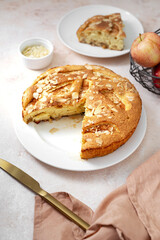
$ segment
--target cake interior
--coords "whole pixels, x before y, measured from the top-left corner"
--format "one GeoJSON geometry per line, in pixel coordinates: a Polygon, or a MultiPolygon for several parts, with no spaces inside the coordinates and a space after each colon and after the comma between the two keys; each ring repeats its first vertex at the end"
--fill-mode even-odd
{"type": "Polygon", "coordinates": [[[117,14],[107,15],[108,16],[98,15],[93,17],[89,19],[78,29],[77,34],[78,38],[81,43],[85,43],[96,46],[99,46],[103,48],[108,48],[112,50],[122,50],[124,47],[124,42],[125,34],[123,31],[123,25],[122,21],[121,16],[119,13],[115,13],[117,14]]]}

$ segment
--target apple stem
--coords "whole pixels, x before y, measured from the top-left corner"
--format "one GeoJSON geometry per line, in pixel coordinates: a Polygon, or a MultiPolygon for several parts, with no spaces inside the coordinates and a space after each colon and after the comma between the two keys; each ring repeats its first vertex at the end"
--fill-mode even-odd
{"type": "Polygon", "coordinates": [[[142,41],[141,34],[140,32],[139,37],[141,42],[142,41]]]}

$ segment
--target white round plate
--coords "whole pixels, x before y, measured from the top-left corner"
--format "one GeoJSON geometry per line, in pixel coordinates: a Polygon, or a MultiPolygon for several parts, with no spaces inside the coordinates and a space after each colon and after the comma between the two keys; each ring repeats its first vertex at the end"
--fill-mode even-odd
{"type": "Polygon", "coordinates": [[[27,124],[23,122],[22,117],[21,110],[20,106],[17,114],[15,114],[14,124],[16,133],[19,140],[28,152],[41,161],[52,166],[63,169],[67,170],[80,171],[89,171],[101,169],[111,166],[123,160],[133,153],[140,144],[145,134],[147,122],[146,119],[146,114],[144,108],[142,108],[142,112],[140,120],[138,125],[134,133],[128,141],[122,146],[112,153],[107,155],[103,157],[95,158],[87,160],[83,160],[80,158],[81,138],[82,118],[84,117],[81,115],[73,116],[69,117],[65,117],[51,123],[47,122],[42,122],[38,124],[32,123],[27,124]]]}
{"type": "Polygon", "coordinates": [[[125,54],[129,52],[132,44],[135,38],[139,37],[139,33],[143,33],[144,31],[142,24],[141,24],[137,18],[130,13],[122,9],[115,7],[104,5],[88,5],[73,10],[65,15],[60,21],[58,25],[57,32],[59,37],[63,44],[67,46],[67,47],[80,54],[92,57],[104,58],[120,56],[125,54]],[[120,51],[105,49],[98,47],[92,46],[88,44],[82,43],[79,42],[77,37],[76,32],[81,25],[89,18],[95,15],[106,15],[111,14],[114,13],[120,13],[125,26],[124,30],[126,34],[125,45],[124,50],[120,51]]]}

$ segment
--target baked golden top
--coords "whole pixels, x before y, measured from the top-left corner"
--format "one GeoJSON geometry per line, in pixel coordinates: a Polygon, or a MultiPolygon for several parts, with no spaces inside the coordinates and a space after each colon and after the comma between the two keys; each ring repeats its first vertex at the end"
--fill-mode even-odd
{"type": "MultiPolygon", "coordinates": [[[[126,36],[123,30],[123,24],[120,13],[113,13],[115,14],[107,15],[97,15],[92,17],[87,20],[81,25],[77,31],[77,36],[80,42],[88,43],[91,44],[104,47],[105,48],[110,48],[110,45],[118,45],[120,40],[121,40],[121,45],[122,45],[122,41],[126,36]]],[[[117,46],[115,46],[115,49],[120,50],[117,46]]],[[[111,47],[111,49],[114,49],[114,47],[111,47]]]]}
{"type": "Polygon", "coordinates": [[[83,25],[81,25],[77,32],[78,33],[79,33],[86,30],[89,31],[90,31],[93,29],[95,29],[101,31],[105,31],[111,34],[112,35],[116,36],[120,35],[124,37],[125,37],[125,33],[123,31],[123,24],[120,13],[113,13],[115,14],[107,15],[97,15],[92,17],[85,21],[83,25]]]}
{"type": "Polygon", "coordinates": [[[141,112],[141,100],[137,91],[133,85],[129,81],[129,80],[118,75],[105,67],[92,65],[65,65],[67,66],[56,67],[51,69],[40,75],[28,89],[27,88],[23,95],[22,100],[23,111],[22,109],[23,120],[27,123],[30,121],[40,122],[40,121],[78,113],[85,112],[85,114],[82,125],[82,151],[89,149],[104,148],[111,145],[113,143],[126,139],[129,134],[134,132],[140,118],[141,112]]]}

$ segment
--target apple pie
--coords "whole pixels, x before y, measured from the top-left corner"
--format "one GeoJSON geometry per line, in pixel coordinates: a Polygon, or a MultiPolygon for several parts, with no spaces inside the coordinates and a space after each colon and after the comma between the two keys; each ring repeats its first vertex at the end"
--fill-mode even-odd
{"type": "Polygon", "coordinates": [[[107,48],[113,50],[123,50],[124,48],[124,39],[126,36],[124,31],[123,30],[123,24],[120,13],[114,13],[110,15],[97,15],[92,17],[87,20],[81,25],[77,31],[77,35],[79,42],[102,47],[103,48],[107,48]]]}
{"type": "Polygon", "coordinates": [[[81,154],[81,158],[87,159],[108,154],[117,149],[129,139],[135,130],[139,121],[141,114],[141,100],[137,91],[128,79],[120,76],[105,67],[94,65],[67,65],[50,69],[39,76],[37,78],[30,87],[25,90],[22,97],[22,114],[24,122],[28,123],[31,121],[38,123],[42,121],[48,121],[65,116],[84,113],[84,117],[82,123],[82,133],[81,154]]]}

